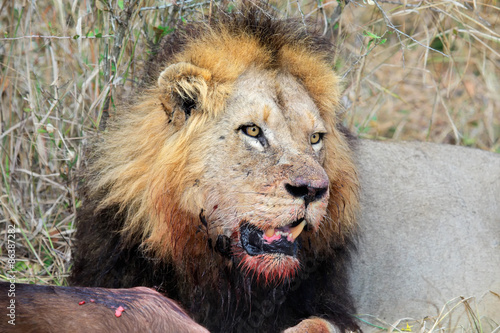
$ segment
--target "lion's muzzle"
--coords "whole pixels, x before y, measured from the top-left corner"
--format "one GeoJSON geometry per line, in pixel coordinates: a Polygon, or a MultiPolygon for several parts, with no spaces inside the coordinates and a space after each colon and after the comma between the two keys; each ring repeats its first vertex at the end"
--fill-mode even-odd
{"type": "Polygon", "coordinates": [[[295,257],[300,247],[300,242],[296,240],[306,225],[305,219],[300,219],[289,225],[279,228],[270,228],[264,231],[248,223],[243,224],[240,228],[240,238],[242,247],[249,255],[254,256],[264,254],[283,254],[295,257]]]}

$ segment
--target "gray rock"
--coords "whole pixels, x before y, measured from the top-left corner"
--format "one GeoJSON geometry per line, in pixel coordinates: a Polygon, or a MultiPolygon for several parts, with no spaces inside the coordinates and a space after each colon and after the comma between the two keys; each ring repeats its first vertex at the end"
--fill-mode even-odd
{"type": "MultiPolygon", "coordinates": [[[[421,319],[436,317],[447,303],[446,312],[459,302],[458,296],[468,298],[473,312],[481,317],[485,332],[491,332],[491,328],[500,323],[500,155],[468,148],[424,143],[392,143],[361,140],[357,154],[362,189],[360,222],[361,234],[358,253],[355,257],[352,273],[352,289],[361,318],[381,326],[381,320],[390,325],[403,318],[421,319]]],[[[439,324],[449,328],[459,325],[470,326],[464,304],[460,304],[439,324]]]]}

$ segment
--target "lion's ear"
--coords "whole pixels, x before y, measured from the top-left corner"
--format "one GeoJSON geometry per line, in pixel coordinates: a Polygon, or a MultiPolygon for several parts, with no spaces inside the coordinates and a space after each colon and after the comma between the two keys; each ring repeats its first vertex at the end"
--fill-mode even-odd
{"type": "Polygon", "coordinates": [[[210,72],[207,70],[186,62],[180,62],[169,66],[160,73],[158,80],[158,85],[163,94],[168,94],[168,108],[165,104],[165,111],[170,110],[169,119],[178,118],[175,114],[177,109],[183,110],[186,121],[193,110],[204,104],[208,93],[209,85],[212,76],[210,72]]]}

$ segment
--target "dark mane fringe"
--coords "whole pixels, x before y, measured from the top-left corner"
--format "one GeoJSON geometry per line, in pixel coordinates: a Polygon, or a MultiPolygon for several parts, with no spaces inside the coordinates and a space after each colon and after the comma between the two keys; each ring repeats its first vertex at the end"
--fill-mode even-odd
{"type": "Polygon", "coordinates": [[[224,8],[219,7],[210,18],[206,16],[201,22],[193,23],[187,25],[179,24],[175,32],[166,36],[158,45],[152,46],[152,54],[145,68],[143,83],[146,85],[156,82],[159,73],[168,64],[175,54],[182,52],[186,44],[191,40],[203,35],[209,29],[217,33],[223,28],[237,37],[245,34],[257,37],[263,47],[275,55],[284,45],[299,45],[304,46],[312,53],[320,54],[329,63],[334,57],[334,46],[325,39],[321,37],[313,24],[307,24],[296,18],[291,18],[284,20],[278,19],[279,15],[269,5],[259,4],[259,7],[247,4],[239,7],[230,13],[224,8]]]}

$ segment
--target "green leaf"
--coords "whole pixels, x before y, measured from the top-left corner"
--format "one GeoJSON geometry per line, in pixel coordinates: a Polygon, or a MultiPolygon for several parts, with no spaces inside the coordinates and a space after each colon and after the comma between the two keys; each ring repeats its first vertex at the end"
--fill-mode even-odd
{"type": "Polygon", "coordinates": [[[462,141],[464,145],[469,146],[474,146],[476,144],[476,140],[475,138],[463,137],[462,141]]]}
{"type": "Polygon", "coordinates": [[[159,39],[163,37],[168,34],[172,33],[175,29],[168,26],[161,26],[161,25],[157,27],[153,27],[153,29],[155,33],[157,39],[159,39]]]}
{"type": "Polygon", "coordinates": [[[28,269],[28,267],[25,262],[21,261],[17,261],[14,266],[14,271],[23,271],[27,269],[28,269]]]}
{"type": "Polygon", "coordinates": [[[124,10],[124,1],[122,0],[118,0],[118,4],[117,2],[119,8],[122,10],[124,10]]]}
{"type": "Polygon", "coordinates": [[[380,39],[381,37],[377,35],[372,33],[373,32],[367,31],[365,30],[363,33],[364,36],[369,37],[375,39],[380,39]]]}

